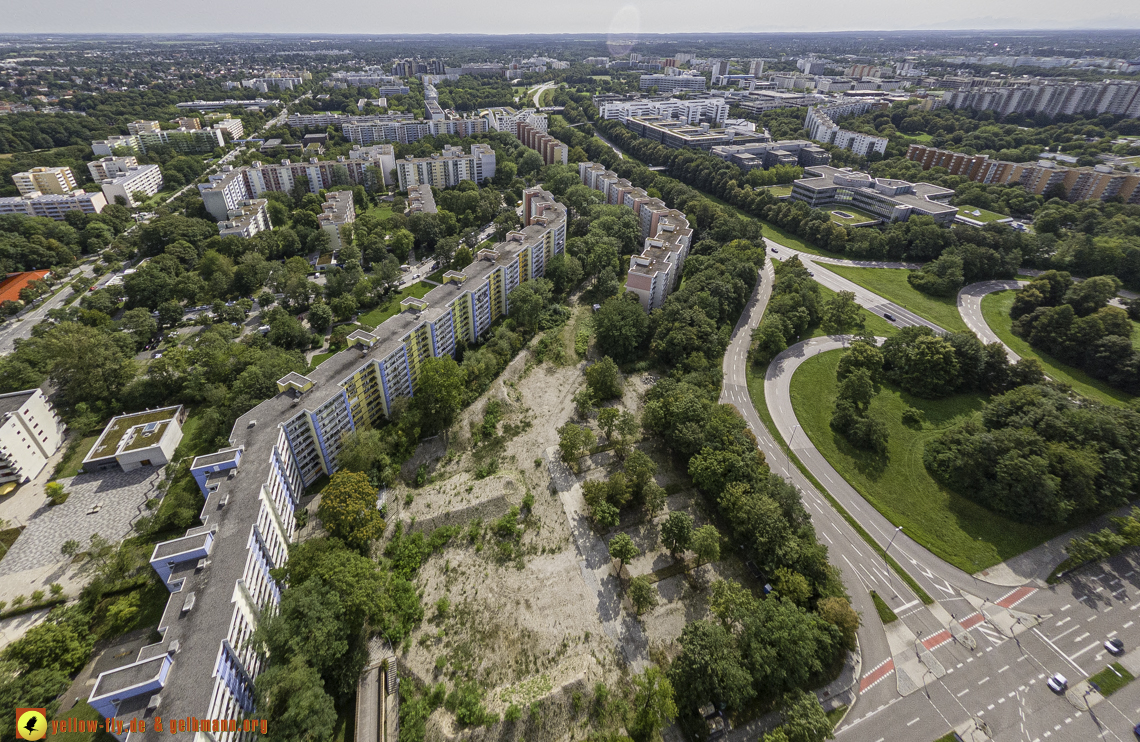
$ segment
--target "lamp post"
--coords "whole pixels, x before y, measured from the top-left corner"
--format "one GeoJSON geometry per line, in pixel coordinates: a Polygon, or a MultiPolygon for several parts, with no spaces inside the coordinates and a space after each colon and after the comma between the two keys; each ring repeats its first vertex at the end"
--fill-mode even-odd
{"type": "Polygon", "coordinates": [[[800,428],[798,424],[793,427],[793,432],[788,441],[786,454],[788,475],[790,477],[791,475],[792,465],[790,461],[790,454],[792,450],[792,445],[796,434],[800,428]]]}
{"type": "Polygon", "coordinates": [[[891,538],[885,550],[884,548],[884,553],[886,554],[893,543],[894,539],[903,528],[902,526],[897,526],[894,533],[891,538]]]}

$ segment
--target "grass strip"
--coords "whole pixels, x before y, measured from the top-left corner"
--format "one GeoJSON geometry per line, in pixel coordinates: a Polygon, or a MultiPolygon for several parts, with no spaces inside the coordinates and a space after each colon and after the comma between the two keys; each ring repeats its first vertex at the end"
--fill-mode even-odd
{"type": "Polygon", "coordinates": [[[1112,663],[1103,670],[1089,678],[1090,683],[1095,684],[1102,696],[1107,697],[1111,695],[1135,679],[1133,675],[1119,663],[1112,663]]]}
{"type": "Polygon", "coordinates": [[[935,600],[890,556],[811,473],[798,457],[794,456],[779,434],[768,410],[763,391],[763,377],[754,373],[750,363],[746,371],[750,398],[761,419],[778,444],[792,462],[828,501],[831,505],[859,535],[899,576],[903,581],[924,604],[931,605],[935,600]]]}
{"type": "Polygon", "coordinates": [[[969,331],[958,311],[956,296],[946,297],[931,296],[915,290],[906,279],[910,272],[906,269],[856,267],[817,263],[817,267],[833,272],[894,303],[917,314],[951,332],[964,332],[969,331]]]}
{"type": "Polygon", "coordinates": [[[884,600],[875,591],[871,589],[870,593],[878,614],[882,623],[886,625],[898,620],[897,616],[884,600]]]}

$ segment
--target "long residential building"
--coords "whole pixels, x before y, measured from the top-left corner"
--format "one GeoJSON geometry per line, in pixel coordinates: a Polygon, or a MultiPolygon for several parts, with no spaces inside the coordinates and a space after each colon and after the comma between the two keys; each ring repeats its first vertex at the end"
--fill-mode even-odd
{"type": "Polygon", "coordinates": [[[511,107],[495,107],[481,110],[478,115],[486,124],[488,130],[507,132],[518,137],[520,124],[525,124],[531,129],[544,133],[548,131],[548,119],[546,114],[538,112],[531,108],[518,110],[511,107]]]}
{"type": "Polygon", "coordinates": [[[639,86],[641,90],[649,90],[655,87],[661,94],[670,94],[680,92],[706,92],[707,82],[703,75],[687,75],[651,74],[649,75],[641,75],[639,79],[639,86]]]}
{"type": "Polygon", "coordinates": [[[322,212],[318,217],[319,226],[330,235],[330,246],[333,251],[338,251],[342,248],[341,227],[351,224],[355,221],[355,213],[353,192],[348,190],[326,192],[326,201],[322,206],[322,212]]]}
{"type": "Polygon", "coordinates": [[[139,125],[155,122],[133,122],[127,127],[136,129],[125,135],[118,135],[102,140],[92,142],[93,153],[98,156],[107,156],[114,155],[116,149],[126,149],[145,154],[151,148],[158,146],[168,146],[176,151],[186,153],[208,153],[225,144],[222,128],[203,129],[181,128],[169,130],[154,130],[144,129],[139,125]]]}
{"type": "Polygon", "coordinates": [[[61,447],[65,432],[65,426],[44,394],[39,388],[0,395],[0,485],[10,482],[24,483],[37,476],[49,460],[61,447]]]}
{"type": "Polygon", "coordinates": [[[240,202],[261,197],[267,191],[291,192],[299,181],[305,182],[308,192],[317,193],[322,189],[343,185],[363,185],[368,188],[378,187],[381,177],[386,185],[395,166],[394,151],[392,145],[375,145],[370,147],[355,147],[346,158],[322,161],[312,158],[307,163],[293,163],[286,160],[277,165],[254,162],[251,166],[236,167],[224,166],[220,172],[210,176],[207,182],[199,184],[198,188],[208,212],[219,221],[227,220],[230,212],[238,208],[240,202]]]}
{"type": "Polygon", "coordinates": [[[625,289],[636,294],[643,308],[648,312],[660,307],[679,281],[691,242],[692,232],[684,213],[667,207],[661,199],[650,197],[646,192],[599,164],[587,162],[579,164],[580,177],[584,185],[603,194],[606,204],[625,206],[633,210],[638,219],[644,244],[642,252],[631,256],[625,289]]]}
{"type": "Polygon", "coordinates": [[[101,192],[91,193],[77,190],[67,194],[43,194],[35,191],[21,196],[0,198],[0,214],[16,213],[49,218],[59,221],[64,220],[68,212],[79,211],[86,213],[100,213],[107,204],[105,196],[101,192]]]}
{"type": "MultiPolygon", "coordinates": [[[[226,449],[194,459],[189,469],[205,497],[200,524],[180,538],[156,544],[149,563],[171,594],[158,628],[159,639],[141,649],[135,662],[99,674],[87,700],[102,716],[147,720],[145,732],[130,732],[127,739],[148,742],[170,739],[167,730],[154,730],[153,718],[234,720],[255,715],[254,681],[265,665],[247,642],[263,614],[279,605],[282,587],[270,571],[286,564],[297,527],[295,515],[306,486],[338,470],[338,458],[344,434],[385,420],[397,398],[414,396],[425,359],[454,354],[459,341],[474,344],[485,338],[494,321],[509,313],[509,292],[521,283],[542,276],[547,262],[565,248],[565,209],[537,187],[524,191],[524,227],[494,248],[480,251],[474,262],[461,271],[448,271],[442,284],[420,299],[410,297],[401,302],[404,309],[371,332],[357,331],[348,338],[353,347],[330,358],[306,376],[293,372],[277,381],[278,392],[236,420],[226,449]]],[[[240,728],[212,726],[203,739],[233,742],[251,737],[240,728]]]]}
{"type": "Polygon", "coordinates": [[[1043,115],[1051,119],[1057,116],[1088,113],[1121,115],[1130,118],[1140,118],[1140,83],[1126,80],[1105,80],[1101,82],[1069,82],[1033,78],[1013,81],[1003,86],[988,85],[945,92],[942,99],[945,105],[955,108],[969,108],[977,110],[990,110],[1002,116],[1015,113],[1043,115]]]}
{"type": "Polygon", "coordinates": [[[78,184],[70,168],[65,167],[35,167],[30,170],[13,174],[12,179],[21,195],[26,195],[31,193],[52,194],[62,195],[70,193],[78,188],[78,184]]]}
{"type": "Polygon", "coordinates": [[[855,172],[848,168],[839,169],[828,166],[805,168],[805,178],[794,181],[791,199],[805,202],[812,208],[849,205],[870,213],[885,223],[908,220],[913,215],[931,216],[937,224],[950,225],[957,214],[957,208],[947,203],[954,194],[953,190],[927,183],[912,183],[898,179],[874,178],[865,173],[855,172]]]}
{"type": "Polygon", "coordinates": [[[220,237],[235,236],[245,238],[249,238],[260,232],[270,230],[271,224],[267,209],[268,203],[267,199],[253,199],[241,202],[236,209],[229,211],[227,220],[218,222],[220,237]]]}
{"type": "Polygon", "coordinates": [[[488,127],[484,120],[476,118],[446,118],[442,120],[415,120],[388,122],[346,122],[341,125],[342,132],[346,139],[360,145],[367,145],[378,142],[412,143],[428,136],[451,135],[465,137],[485,133],[488,127]]]}
{"type": "Polygon", "coordinates": [[[130,167],[114,176],[101,181],[102,191],[108,203],[116,203],[118,198],[122,199],[127,207],[135,207],[139,205],[135,197],[136,192],[148,197],[152,196],[162,190],[163,182],[160,166],[152,164],[130,167]]]}
{"type": "Polygon", "coordinates": [[[616,119],[624,124],[631,117],[654,116],[681,121],[687,124],[698,124],[703,121],[723,126],[728,116],[729,104],[724,97],[709,97],[689,100],[650,100],[642,99],[626,101],[612,101],[601,104],[598,108],[599,116],[605,119],[616,119]]]}
{"type": "Polygon", "coordinates": [[[569,149],[567,145],[544,131],[533,128],[527,123],[519,122],[517,128],[517,137],[525,146],[538,152],[546,165],[560,164],[567,165],[569,149]]]}
{"type": "Polygon", "coordinates": [[[447,145],[442,152],[426,157],[400,159],[395,162],[400,190],[406,191],[409,187],[423,184],[442,188],[456,186],[462,179],[480,183],[495,176],[496,168],[496,159],[494,151],[488,144],[472,144],[470,153],[465,152],[462,147],[447,145]]]}
{"type": "Polygon", "coordinates": [[[1060,187],[1070,201],[1093,199],[1105,200],[1119,196],[1125,203],[1140,204],[1140,174],[1118,172],[1108,165],[1073,168],[1065,167],[1050,160],[1022,163],[1016,163],[991,159],[986,155],[970,155],[921,145],[911,144],[907,152],[907,158],[921,164],[924,170],[936,167],[946,168],[952,175],[958,175],[979,183],[1023,186],[1030,192],[1041,195],[1051,188],[1060,187]]]}
{"type": "Polygon", "coordinates": [[[832,120],[843,116],[858,115],[871,110],[872,105],[869,101],[826,106],[809,107],[804,125],[811,139],[836,146],[863,156],[869,156],[873,151],[881,155],[885,154],[888,139],[843,129],[832,120]]]}

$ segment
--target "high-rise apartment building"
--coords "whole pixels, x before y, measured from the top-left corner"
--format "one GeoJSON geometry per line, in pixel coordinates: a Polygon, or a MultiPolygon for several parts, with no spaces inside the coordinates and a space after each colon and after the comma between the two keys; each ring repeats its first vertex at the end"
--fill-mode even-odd
{"type": "Polygon", "coordinates": [[[267,210],[268,203],[267,199],[252,199],[241,202],[236,210],[230,211],[226,220],[218,223],[219,235],[223,237],[230,236],[249,238],[260,232],[269,230],[271,225],[267,210]]]}
{"type": "Polygon", "coordinates": [[[152,196],[162,190],[163,182],[161,171],[158,165],[138,165],[128,168],[112,177],[104,179],[101,183],[102,191],[108,203],[117,203],[117,199],[121,198],[128,207],[135,207],[139,205],[136,194],[140,194],[146,197],[152,196]]]}
{"type": "Polygon", "coordinates": [[[517,126],[517,137],[525,146],[536,151],[542,156],[544,164],[548,165],[557,164],[567,164],[569,149],[567,145],[545,132],[531,127],[528,123],[519,122],[517,126]]]}
{"type": "Polygon", "coordinates": [[[473,144],[470,153],[465,152],[462,147],[447,145],[442,152],[425,157],[396,160],[396,169],[400,190],[406,191],[410,186],[425,185],[441,188],[456,186],[461,180],[469,180],[478,183],[494,176],[496,170],[495,153],[489,145],[473,144]]]}
{"type": "Polygon", "coordinates": [[[8,482],[26,482],[38,475],[51,457],[58,451],[62,444],[66,427],[40,388],[0,395],[0,484],[8,482]]]}
{"type": "Polygon", "coordinates": [[[331,191],[326,194],[326,201],[322,206],[322,212],[318,217],[319,226],[330,235],[330,246],[333,251],[338,251],[342,248],[341,227],[351,224],[355,221],[355,213],[353,193],[347,189],[340,191],[331,191]]]}
{"type": "Polygon", "coordinates": [[[660,94],[671,94],[679,92],[706,92],[707,82],[703,75],[687,74],[674,75],[662,74],[652,74],[650,75],[641,75],[639,79],[639,88],[644,91],[656,87],[660,94]]]}
{"type": "Polygon", "coordinates": [[[137,157],[131,156],[120,157],[108,156],[88,163],[88,168],[92,178],[97,183],[109,178],[114,178],[125,173],[132,168],[138,167],[137,157]]]}
{"type": "Polygon", "coordinates": [[[969,108],[979,110],[991,110],[1003,116],[1014,113],[1043,115],[1049,118],[1084,113],[1109,113],[1130,118],[1140,118],[1140,83],[1126,80],[1107,80],[1097,83],[1075,82],[1059,82],[1036,78],[1015,81],[1008,85],[999,87],[988,85],[944,92],[943,103],[953,108],[969,108]]]}
{"type": "Polygon", "coordinates": [[[15,173],[12,178],[20,194],[25,195],[33,193],[50,194],[69,194],[78,188],[77,181],[69,167],[35,167],[28,171],[15,173]]]}
{"type": "Polygon", "coordinates": [[[832,120],[841,116],[859,115],[871,110],[872,103],[867,102],[852,103],[827,106],[809,107],[805,122],[805,126],[811,139],[852,151],[865,157],[874,152],[884,155],[889,140],[885,138],[842,129],[832,120]]]}

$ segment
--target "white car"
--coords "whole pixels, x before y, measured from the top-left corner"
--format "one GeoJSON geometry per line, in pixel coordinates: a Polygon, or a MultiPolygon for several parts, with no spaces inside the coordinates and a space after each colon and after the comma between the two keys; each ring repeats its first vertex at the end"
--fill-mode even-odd
{"type": "Polygon", "coordinates": [[[1064,693],[1068,686],[1068,682],[1066,678],[1059,673],[1056,673],[1047,680],[1047,684],[1051,690],[1059,694],[1064,693]]]}

